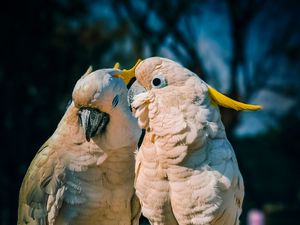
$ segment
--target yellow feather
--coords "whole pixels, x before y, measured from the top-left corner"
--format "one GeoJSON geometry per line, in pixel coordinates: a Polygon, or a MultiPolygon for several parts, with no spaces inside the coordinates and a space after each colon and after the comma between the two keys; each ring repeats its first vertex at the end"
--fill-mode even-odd
{"type": "Polygon", "coordinates": [[[113,68],[115,69],[119,69],[120,65],[117,61],[117,64],[116,62],[113,68]]]}
{"type": "Polygon", "coordinates": [[[253,111],[258,110],[262,108],[262,106],[258,105],[247,104],[245,103],[239,102],[228,97],[219,92],[213,88],[209,86],[208,87],[208,92],[212,99],[214,103],[215,103],[226,108],[230,108],[236,110],[236,111],[245,110],[249,110],[253,111]]]}
{"type": "Polygon", "coordinates": [[[136,183],[136,181],[138,177],[140,170],[141,162],[138,162],[137,168],[135,172],[134,186],[136,183]]]}
{"type": "MultiPolygon", "coordinates": [[[[128,84],[135,76],[135,70],[137,66],[141,61],[141,59],[139,59],[135,65],[130,69],[129,70],[123,69],[121,74],[117,74],[113,76],[120,78],[122,78],[123,79],[125,84],[128,85],[128,84]]],[[[114,68],[119,68],[119,63],[116,63],[114,67],[114,68]]]]}

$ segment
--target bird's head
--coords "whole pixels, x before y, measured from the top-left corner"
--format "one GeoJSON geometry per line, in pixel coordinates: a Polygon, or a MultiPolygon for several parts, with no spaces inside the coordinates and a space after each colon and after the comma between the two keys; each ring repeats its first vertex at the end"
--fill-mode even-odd
{"type": "Polygon", "coordinates": [[[148,124],[148,117],[144,114],[149,114],[149,108],[144,106],[155,100],[159,108],[158,110],[161,111],[163,106],[166,111],[174,107],[180,110],[185,107],[184,104],[210,104],[217,105],[238,110],[256,110],[261,108],[260,106],[245,104],[229,98],[217,91],[208,85],[195,74],[174,61],[165,58],[154,57],[143,60],[138,66],[135,71],[136,81],[132,86],[132,87],[129,91],[129,101],[135,111],[136,116],[138,117],[140,126],[145,128],[148,124]]]}
{"type": "Polygon", "coordinates": [[[97,135],[101,135],[105,130],[110,120],[110,116],[117,110],[130,110],[127,101],[127,90],[126,86],[129,76],[133,76],[133,70],[120,70],[116,68],[95,70],[93,73],[89,67],[87,72],[77,81],[72,94],[74,104],[78,109],[78,116],[85,133],[87,141],[96,136],[97,135]],[[123,78],[124,74],[126,74],[126,79],[123,78]]]}

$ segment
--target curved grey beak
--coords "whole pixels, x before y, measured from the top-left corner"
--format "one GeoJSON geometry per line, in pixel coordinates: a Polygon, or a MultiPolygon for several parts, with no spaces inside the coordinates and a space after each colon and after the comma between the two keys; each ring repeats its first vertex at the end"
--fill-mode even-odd
{"type": "Polygon", "coordinates": [[[127,99],[130,106],[133,101],[134,101],[134,97],[139,94],[147,91],[146,90],[137,80],[131,85],[131,86],[128,91],[128,95],[127,99]]]}
{"type": "Polygon", "coordinates": [[[79,116],[81,123],[82,126],[84,130],[86,139],[88,141],[95,136],[104,132],[107,125],[109,121],[109,114],[100,111],[96,109],[90,108],[81,108],[79,111],[79,116]]]}

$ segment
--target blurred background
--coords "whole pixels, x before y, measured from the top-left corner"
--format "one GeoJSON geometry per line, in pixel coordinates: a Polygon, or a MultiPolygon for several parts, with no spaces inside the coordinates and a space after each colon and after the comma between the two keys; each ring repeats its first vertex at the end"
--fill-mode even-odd
{"type": "MultiPolygon", "coordinates": [[[[162,0],[158,1],[144,0],[43,0],[29,0],[25,1],[6,1],[1,3],[0,14],[0,89],[1,103],[0,114],[1,121],[0,194],[0,225],[16,224],[18,192],[25,173],[32,159],[39,148],[54,131],[67,106],[74,84],[91,64],[96,69],[113,66],[118,60],[124,68],[130,68],[138,59],[153,56],[160,56],[173,59],[198,74],[201,78],[220,91],[236,99],[251,103],[264,105],[264,109],[258,112],[237,112],[222,109],[223,118],[229,138],[234,147],[245,182],[246,192],[241,224],[293,225],[299,223],[297,217],[300,213],[300,146],[300,114],[299,110],[300,88],[300,2],[283,0],[201,0],[197,1],[175,0],[162,0]]],[[[142,219],[141,224],[147,224],[146,219],[142,219]]]]}

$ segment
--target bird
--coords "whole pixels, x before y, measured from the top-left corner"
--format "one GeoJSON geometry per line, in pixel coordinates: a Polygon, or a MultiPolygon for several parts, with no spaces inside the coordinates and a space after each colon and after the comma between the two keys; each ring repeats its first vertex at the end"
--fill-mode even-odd
{"type": "Polygon", "coordinates": [[[127,100],[127,91],[126,83],[121,79],[124,74],[134,73],[135,67],[130,70],[119,70],[118,65],[113,68],[102,69],[94,71],[90,68],[77,82],[73,90],[71,102],[53,134],[39,150],[31,163],[23,180],[19,194],[18,225],[63,225],[67,224],[74,225],[137,225],[140,215],[140,205],[134,191],[134,168],[135,160],[134,155],[141,132],[136,120],[130,110],[127,100]]]}
{"type": "Polygon", "coordinates": [[[129,92],[129,99],[134,114],[138,121],[139,126],[146,131],[142,144],[137,153],[135,170],[136,174],[135,183],[136,193],[141,203],[143,215],[154,225],[239,225],[239,217],[241,213],[244,194],[243,178],[240,172],[234,151],[226,136],[224,125],[222,124],[219,106],[240,110],[259,110],[261,106],[238,102],[222,94],[207,84],[194,73],[181,65],[169,59],[158,57],[150,57],[139,63],[135,71],[136,80],[129,92]]]}

